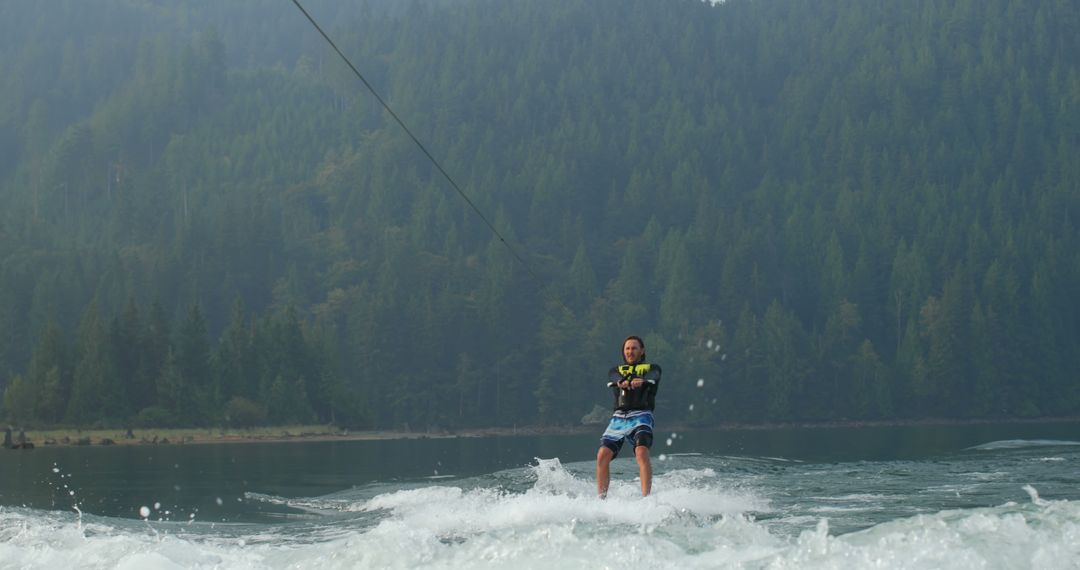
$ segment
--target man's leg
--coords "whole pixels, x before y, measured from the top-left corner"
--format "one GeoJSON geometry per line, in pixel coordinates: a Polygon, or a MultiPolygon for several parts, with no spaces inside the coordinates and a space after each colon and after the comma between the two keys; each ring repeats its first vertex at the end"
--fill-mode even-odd
{"type": "Polygon", "coordinates": [[[608,490],[610,478],[610,464],[614,456],[614,452],[608,447],[601,446],[598,451],[596,472],[597,482],[597,493],[600,498],[605,498],[608,490]]]}
{"type": "Polygon", "coordinates": [[[650,448],[644,445],[639,445],[635,447],[635,454],[639,468],[642,496],[648,496],[651,491],[652,474],[650,456],[650,448]]]}

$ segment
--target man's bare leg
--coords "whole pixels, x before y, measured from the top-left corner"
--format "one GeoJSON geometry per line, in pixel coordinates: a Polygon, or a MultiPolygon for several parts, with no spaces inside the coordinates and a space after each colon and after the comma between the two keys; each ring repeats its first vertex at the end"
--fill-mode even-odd
{"type": "Polygon", "coordinates": [[[596,475],[597,481],[597,491],[598,495],[601,499],[605,499],[609,487],[610,475],[610,464],[614,456],[612,450],[606,447],[602,447],[598,450],[597,459],[596,475]]]}
{"type": "Polygon", "coordinates": [[[635,448],[635,454],[639,468],[642,496],[647,496],[651,493],[652,473],[651,469],[650,452],[649,448],[643,445],[640,445],[635,448]]]}

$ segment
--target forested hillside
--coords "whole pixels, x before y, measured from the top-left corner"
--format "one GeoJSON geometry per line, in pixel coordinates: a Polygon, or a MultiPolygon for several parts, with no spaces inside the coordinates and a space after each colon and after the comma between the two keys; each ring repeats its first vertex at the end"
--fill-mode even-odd
{"type": "Polygon", "coordinates": [[[361,427],[418,429],[572,423],[611,398],[603,384],[626,334],[640,334],[665,372],[658,408],[666,422],[1032,417],[1080,413],[1080,232],[1080,4],[1070,0],[731,0],[715,5],[694,0],[483,0],[312,2],[308,8],[527,263],[522,266],[382,110],[290,2],[0,2],[0,376],[6,418],[23,424],[116,425],[242,425],[314,421],[361,427]]]}

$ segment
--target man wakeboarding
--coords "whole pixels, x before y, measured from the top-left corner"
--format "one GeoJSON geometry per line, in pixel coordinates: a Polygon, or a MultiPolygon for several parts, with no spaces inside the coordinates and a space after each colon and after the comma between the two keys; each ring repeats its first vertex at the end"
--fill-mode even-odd
{"type": "Polygon", "coordinates": [[[622,352],[624,364],[610,368],[608,385],[612,390],[614,397],[614,411],[608,426],[602,436],[597,456],[597,491],[600,498],[606,498],[610,479],[610,463],[618,454],[624,442],[628,440],[632,443],[639,470],[642,496],[648,496],[651,491],[652,474],[650,459],[650,450],[653,440],[655,397],[661,377],[660,365],[647,363],[644,342],[640,337],[630,336],[624,340],[622,352]]]}

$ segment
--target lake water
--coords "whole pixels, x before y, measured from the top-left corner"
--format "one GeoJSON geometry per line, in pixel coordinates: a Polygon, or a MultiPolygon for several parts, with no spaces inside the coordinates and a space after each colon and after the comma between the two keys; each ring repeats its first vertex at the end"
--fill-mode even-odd
{"type": "Polygon", "coordinates": [[[607,501],[595,498],[594,459],[599,435],[564,436],[112,447],[72,447],[0,452],[0,568],[320,568],[914,568],[1080,568],[1080,423],[789,429],[673,433],[659,430],[653,450],[655,476],[653,496],[639,497],[635,464],[626,452],[612,464],[613,484],[607,501]]]}

